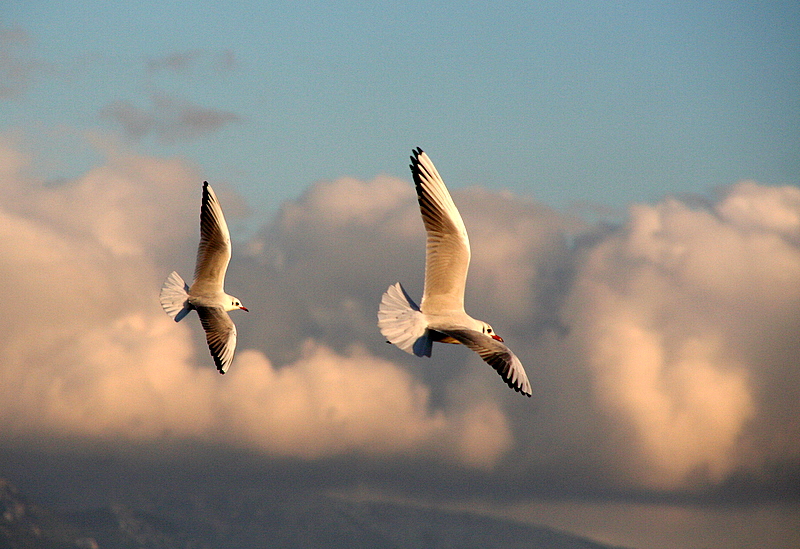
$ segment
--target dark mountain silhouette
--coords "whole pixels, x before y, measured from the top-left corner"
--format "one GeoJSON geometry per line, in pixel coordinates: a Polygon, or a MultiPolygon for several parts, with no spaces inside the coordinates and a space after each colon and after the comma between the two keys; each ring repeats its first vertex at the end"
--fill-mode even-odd
{"type": "Polygon", "coordinates": [[[610,546],[555,530],[463,512],[451,512],[400,503],[356,502],[321,494],[294,493],[282,500],[266,499],[260,503],[251,497],[237,497],[236,493],[222,499],[206,500],[160,502],[135,508],[126,503],[77,512],[58,511],[40,506],[30,501],[7,481],[0,479],[0,549],[254,549],[258,548],[397,549],[494,549],[610,549],[610,546]]]}

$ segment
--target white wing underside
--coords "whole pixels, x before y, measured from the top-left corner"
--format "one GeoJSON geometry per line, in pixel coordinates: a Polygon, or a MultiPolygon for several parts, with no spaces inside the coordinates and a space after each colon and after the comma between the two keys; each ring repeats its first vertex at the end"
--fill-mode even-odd
{"type": "Polygon", "coordinates": [[[470,247],[465,225],[442,179],[429,157],[419,149],[411,159],[411,168],[423,220],[427,234],[425,279],[423,297],[419,306],[423,313],[434,315],[464,310],[464,294],[470,258],[470,247]]]}
{"type": "Polygon", "coordinates": [[[198,250],[193,284],[189,291],[190,295],[212,295],[223,291],[225,275],[231,256],[231,245],[229,231],[221,207],[211,186],[206,182],[204,186],[200,220],[201,236],[198,250]]]}

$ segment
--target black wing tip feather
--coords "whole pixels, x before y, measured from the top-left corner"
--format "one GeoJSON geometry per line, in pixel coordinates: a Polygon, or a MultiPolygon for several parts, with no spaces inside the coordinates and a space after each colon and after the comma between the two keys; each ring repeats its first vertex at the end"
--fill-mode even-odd
{"type": "Polygon", "coordinates": [[[501,379],[512,389],[521,394],[530,398],[533,394],[524,391],[524,384],[519,380],[516,382],[511,378],[510,373],[510,362],[505,364],[504,363],[505,368],[502,372],[499,367],[493,365],[496,371],[501,375],[501,379]]]}
{"type": "Polygon", "coordinates": [[[203,186],[203,194],[204,202],[209,201],[216,198],[215,194],[213,191],[211,186],[208,181],[204,181],[203,186]]]}
{"type": "Polygon", "coordinates": [[[211,194],[209,190],[209,185],[207,181],[204,181],[203,188],[202,196],[201,213],[201,219],[203,211],[207,206],[211,200],[211,194]]]}
{"type": "MultiPolygon", "coordinates": [[[[410,157],[411,163],[409,167],[412,173],[412,177],[418,197],[420,205],[424,206],[423,202],[428,202],[430,199],[426,195],[427,194],[423,186],[424,185],[423,176],[427,178],[433,177],[428,168],[423,165],[419,158],[419,156],[425,152],[420,148],[418,147],[412,150],[413,156],[410,157]]],[[[430,211],[430,206],[427,207],[430,211]]]]}
{"type": "Polygon", "coordinates": [[[526,397],[531,398],[533,394],[525,392],[524,392],[522,387],[520,386],[514,385],[510,380],[508,381],[507,382],[508,386],[513,389],[517,392],[526,397]]]}
{"type": "Polygon", "coordinates": [[[225,374],[224,365],[219,355],[222,353],[222,349],[212,348],[209,344],[209,350],[210,348],[212,358],[215,364],[216,368],[221,375],[225,374]]]}
{"type": "Polygon", "coordinates": [[[508,386],[517,392],[526,397],[530,398],[532,397],[532,393],[525,392],[522,385],[523,384],[517,385],[510,379],[503,378],[506,382],[508,386]]]}
{"type": "Polygon", "coordinates": [[[521,394],[530,398],[533,395],[524,391],[523,383],[517,383],[508,375],[509,371],[507,370],[504,372],[497,367],[492,364],[494,368],[500,375],[502,380],[506,383],[508,387],[521,394]]]}
{"type": "Polygon", "coordinates": [[[508,387],[521,394],[530,398],[532,394],[524,391],[523,383],[516,383],[509,374],[510,370],[509,365],[501,361],[493,363],[483,358],[487,363],[494,368],[508,387]]]}
{"type": "MultiPolygon", "coordinates": [[[[522,380],[524,377],[524,370],[515,382],[511,375],[511,371],[513,362],[513,353],[506,348],[503,350],[494,350],[490,347],[482,347],[471,334],[474,333],[481,337],[489,338],[488,337],[472,330],[464,329],[458,329],[454,330],[447,330],[446,334],[453,337],[457,340],[477,353],[483,361],[493,368],[500,376],[504,383],[510,388],[517,392],[530,398],[532,393],[525,392],[522,380]]],[[[494,340],[489,339],[489,342],[496,343],[494,340]]]]}
{"type": "Polygon", "coordinates": [[[496,355],[492,357],[485,357],[484,360],[496,370],[508,387],[525,396],[530,398],[532,395],[523,391],[523,385],[515,382],[510,376],[511,364],[510,358],[505,357],[502,355],[496,355]]]}
{"type": "Polygon", "coordinates": [[[419,147],[414,148],[412,151],[413,155],[409,157],[411,161],[409,167],[411,170],[414,177],[415,183],[418,183],[418,174],[420,166],[419,156],[425,152],[419,147]]]}

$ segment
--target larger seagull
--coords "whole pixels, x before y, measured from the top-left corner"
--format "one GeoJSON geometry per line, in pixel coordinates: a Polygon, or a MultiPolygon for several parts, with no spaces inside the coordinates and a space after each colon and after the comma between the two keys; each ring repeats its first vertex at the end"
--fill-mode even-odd
{"type": "Polygon", "coordinates": [[[411,157],[411,168],[423,221],[427,234],[426,259],[424,289],[421,304],[417,306],[399,282],[389,287],[382,297],[378,313],[378,327],[389,342],[416,356],[431,356],[433,342],[462,344],[476,352],[501,375],[502,379],[513,389],[531,397],[531,386],[521,363],[488,323],[473,318],[464,311],[464,293],[470,257],[470,247],[465,225],[443,181],[427,154],[418,147],[411,157]]]}
{"type": "Polygon", "coordinates": [[[226,312],[239,309],[248,311],[236,297],[227,294],[224,290],[224,279],[231,256],[231,245],[229,231],[219,202],[211,186],[204,181],[200,221],[201,237],[198,249],[193,285],[189,287],[177,272],[173,271],[166,280],[160,293],[160,302],[167,314],[177,322],[181,320],[192,310],[197,311],[206,334],[206,338],[211,355],[219,372],[223,374],[228,370],[233,358],[237,340],[236,327],[226,312]]]}

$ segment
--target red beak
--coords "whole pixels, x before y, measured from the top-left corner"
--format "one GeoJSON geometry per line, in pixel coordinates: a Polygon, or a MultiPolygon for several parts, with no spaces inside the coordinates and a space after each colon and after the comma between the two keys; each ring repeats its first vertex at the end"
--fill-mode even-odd
{"type": "Polygon", "coordinates": [[[240,309],[245,311],[248,312],[250,311],[245,307],[243,306],[240,306],[240,309]]]}
{"type": "Polygon", "coordinates": [[[492,336],[491,337],[496,340],[502,342],[504,342],[503,338],[496,334],[492,334],[492,336]]]}

